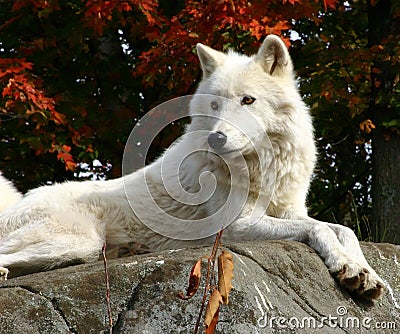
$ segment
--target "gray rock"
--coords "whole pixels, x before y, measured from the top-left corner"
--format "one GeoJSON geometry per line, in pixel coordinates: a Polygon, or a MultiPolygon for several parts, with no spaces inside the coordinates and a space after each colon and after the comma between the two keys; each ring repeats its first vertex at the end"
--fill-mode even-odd
{"type": "MultiPolygon", "coordinates": [[[[363,243],[362,248],[367,258],[388,285],[382,300],[369,304],[355,301],[335,283],[322,261],[314,251],[303,243],[275,241],[269,242],[225,245],[234,255],[234,289],[231,293],[228,305],[222,305],[216,333],[398,333],[400,329],[400,245],[363,243]]],[[[185,291],[191,267],[199,257],[210,254],[210,247],[205,247],[134,256],[108,261],[111,289],[110,293],[114,333],[193,333],[201,303],[204,286],[203,281],[197,294],[187,302],[176,297],[179,291],[185,291]]],[[[109,333],[107,309],[105,298],[105,279],[103,262],[75,266],[14,278],[0,284],[0,333],[109,333]]],[[[201,274],[205,277],[206,260],[201,274]]]]}

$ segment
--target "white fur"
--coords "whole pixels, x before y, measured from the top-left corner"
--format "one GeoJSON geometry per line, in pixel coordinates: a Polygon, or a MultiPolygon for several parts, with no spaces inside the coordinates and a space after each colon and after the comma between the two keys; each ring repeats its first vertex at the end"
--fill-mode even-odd
{"type": "Polygon", "coordinates": [[[20,200],[22,196],[21,195],[9,181],[0,173],[0,213],[20,200]]]}
{"type": "Polygon", "coordinates": [[[285,239],[306,242],[318,252],[332,273],[338,273],[339,283],[360,295],[366,294],[366,298],[376,298],[381,294],[383,283],[364,258],[354,233],[349,228],[313,220],[307,216],[306,198],[316,158],[311,117],[298,92],[294,78],[292,62],[285,46],[278,37],[272,35],[267,37],[256,55],[249,57],[232,52],[225,54],[199,44],[197,50],[204,74],[191,104],[192,121],[183,137],[152,164],[123,178],[104,182],[75,182],[43,187],[31,191],[20,201],[0,216],[0,264],[5,275],[8,267],[15,274],[52,268],[73,262],[95,260],[104,241],[112,245],[134,241],[155,250],[211,243],[210,227],[221,227],[229,221],[234,220],[224,231],[223,240],[248,240],[285,239]],[[226,135],[227,141],[220,153],[209,147],[208,136],[218,131],[226,135]],[[247,95],[257,98],[251,105],[241,106],[240,101],[247,95]],[[197,151],[183,160],[178,173],[176,165],[186,154],[197,151]],[[225,158],[230,170],[230,175],[227,168],[215,154],[225,158]],[[195,202],[199,205],[184,205],[185,198],[195,202]],[[214,111],[210,106],[211,101],[219,106],[214,111]],[[179,225],[179,219],[185,219],[188,225],[179,225]],[[218,210],[223,204],[225,209],[222,216],[218,210]],[[214,190],[211,197],[205,198],[210,190],[214,190]],[[234,192],[234,196],[227,197],[230,189],[234,192]],[[212,172],[216,179],[210,178],[207,172],[212,172]],[[135,210],[130,207],[127,197],[133,206],[135,210]]]}

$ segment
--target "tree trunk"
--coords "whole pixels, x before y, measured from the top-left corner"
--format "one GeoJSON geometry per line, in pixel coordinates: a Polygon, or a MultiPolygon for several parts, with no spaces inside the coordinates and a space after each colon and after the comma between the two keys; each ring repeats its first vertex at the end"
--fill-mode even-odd
{"type": "Polygon", "coordinates": [[[399,65],[395,60],[398,55],[396,51],[396,41],[400,35],[399,17],[395,17],[394,1],[386,0],[373,1],[369,0],[368,5],[369,33],[369,44],[374,55],[371,74],[371,97],[369,113],[376,127],[372,141],[373,154],[372,185],[372,200],[373,208],[372,223],[374,228],[373,235],[375,241],[380,241],[396,243],[400,243],[400,129],[394,120],[400,120],[399,102],[393,103],[397,93],[396,88],[398,84],[400,72],[399,65]]]}
{"type": "Polygon", "coordinates": [[[379,127],[374,136],[373,145],[373,186],[372,190],[373,208],[373,223],[376,224],[375,233],[378,241],[390,242],[400,244],[400,136],[394,132],[385,134],[386,130],[379,127]],[[385,140],[386,136],[390,136],[390,140],[385,140]]]}

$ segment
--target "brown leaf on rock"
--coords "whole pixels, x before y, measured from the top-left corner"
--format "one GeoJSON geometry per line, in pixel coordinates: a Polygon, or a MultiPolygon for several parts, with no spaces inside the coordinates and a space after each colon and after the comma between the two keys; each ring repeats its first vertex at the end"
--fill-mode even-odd
{"type": "Polygon", "coordinates": [[[192,267],[189,279],[189,284],[186,292],[186,296],[181,293],[178,295],[181,299],[185,299],[186,300],[191,298],[197,291],[200,284],[201,272],[201,259],[199,259],[192,267]]]}
{"type": "Polygon", "coordinates": [[[211,323],[207,326],[206,327],[205,334],[214,334],[216,326],[218,322],[219,314],[219,308],[218,308],[214,315],[214,316],[211,321],[211,323]]]}
{"type": "Polygon", "coordinates": [[[217,321],[218,323],[218,318],[220,303],[222,303],[222,297],[220,293],[217,289],[214,289],[209,299],[209,301],[206,308],[204,324],[206,328],[206,333],[212,333],[215,331],[211,328],[215,328],[217,321]]]}
{"type": "Polygon", "coordinates": [[[220,292],[224,304],[228,304],[228,298],[229,294],[233,287],[232,285],[233,273],[234,266],[233,263],[233,257],[231,253],[227,251],[222,251],[221,255],[218,258],[218,289],[220,292]]]}

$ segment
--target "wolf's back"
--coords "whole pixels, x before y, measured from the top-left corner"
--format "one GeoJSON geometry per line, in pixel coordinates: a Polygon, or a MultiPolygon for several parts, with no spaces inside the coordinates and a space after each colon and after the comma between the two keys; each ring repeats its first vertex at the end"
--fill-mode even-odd
{"type": "Polygon", "coordinates": [[[18,192],[11,182],[6,179],[0,172],[0,213],[21,199],[22,195],[18,192]]]}

